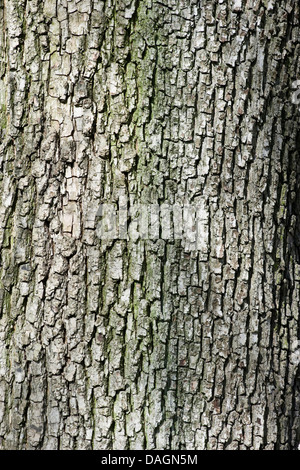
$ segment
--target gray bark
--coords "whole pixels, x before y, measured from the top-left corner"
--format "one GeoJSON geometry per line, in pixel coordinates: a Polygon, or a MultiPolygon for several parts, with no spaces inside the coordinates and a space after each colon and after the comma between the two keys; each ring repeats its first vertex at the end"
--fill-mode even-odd
{"type": "Polygon", "coordinates": [[[299,6],[296,1],[254,0],[106,0],[0,0],[0,167],[0,251],[0,449],[297,449],[300,431],[299,410],[299,285],[300,281],[299,230],[299,114],[292,84],[299,78],[299,6]],[[200,244],[196,249],[179,239],[144,239],[135,235],[134,216],[129,221],[129,238],[104,240],[97,233],[100,204],[119,204],[122,197],[131,205],[194,204],[201,207],[200,244]]]}

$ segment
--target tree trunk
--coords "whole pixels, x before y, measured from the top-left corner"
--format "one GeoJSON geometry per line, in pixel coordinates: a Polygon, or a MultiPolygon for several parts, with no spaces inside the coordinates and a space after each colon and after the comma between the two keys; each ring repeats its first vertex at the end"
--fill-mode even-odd
{"type": "Polygon", "coordinates": [[[299,67],[299,4],[293,0],[106,0],[0,0],[1,29],[0,38],[0,164],[1,168],[0,241],[0,449],[297,449],[300,440],[299,397],[300,167],[297,153],[299,114],[297,107],[299,67]],[[157,219],[149,234],[141,233],[141,214],[157,219]],[[103,213],[108,210],[108,223],[119,222],[116,231],[105,232],[103,213]],[[167,231],[163,205],[172,212],[167,231]],[[186,216],[185,209],[197,212],[186,216]]]}

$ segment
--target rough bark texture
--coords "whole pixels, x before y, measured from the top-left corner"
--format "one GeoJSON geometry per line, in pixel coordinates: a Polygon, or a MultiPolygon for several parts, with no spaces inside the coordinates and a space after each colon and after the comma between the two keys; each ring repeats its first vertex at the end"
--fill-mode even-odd
{"type": "Polygon", "coordinates": [[[296,449],[299,442],[299,359],[300,207],[298,138],[299,112],[292,100],[292,84],[299,76],[299,4],[292,0],[106,0],[0,0],[0,168],[0,249],[0,449],[296,449]],[[129,222],[130,239],[100,240],[96,230],[98,205],[108,202],[118,204],[123,196],[132,204],[197,204],[201,206],[201,246],[196,250],[179,240],[144,240],[135,236],[134,216],[129,222]]]}

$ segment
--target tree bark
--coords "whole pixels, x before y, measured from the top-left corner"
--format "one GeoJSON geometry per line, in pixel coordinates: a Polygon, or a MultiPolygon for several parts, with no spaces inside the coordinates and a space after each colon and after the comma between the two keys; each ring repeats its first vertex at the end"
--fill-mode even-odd
{"type": "Polygon", "coordinates": [[[0,217],[0,449],[297,449],[300,435],[299,342],[300,225],[299,114],[293,95],[293,84],[299,77],[299,6],[296,1],[254,0],[106,0],[0,0],[0,137],[1,194],[0,217]],[[201,208],[197,228],[199,245],[193,245],[195,227],[190,228],[187,241],[174,236],[176,224],[171,225],[172,237],[141,237],[134,213],[129,214],[127,236],[100,237],[101,208],[109,203],[113,207],[195,206],[201,208]]]}

